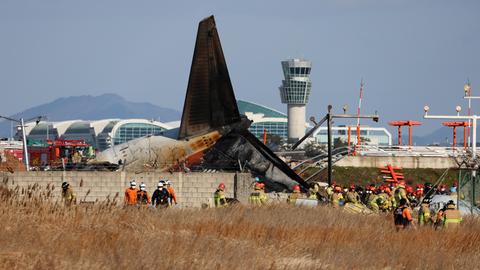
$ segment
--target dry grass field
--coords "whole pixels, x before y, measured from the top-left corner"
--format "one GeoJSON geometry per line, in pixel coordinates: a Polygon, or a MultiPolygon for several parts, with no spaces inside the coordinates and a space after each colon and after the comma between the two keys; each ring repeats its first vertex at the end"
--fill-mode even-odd
{"type": "Polygon", "coordinates": [[[12,190],[0,189],[0,269],[222,269],[480,269],[480,220],[470,218],[465,221],[460,231],[435,231],[428,227],[395,233],[390,216],[372,216],[352,215],[326,207],[314,209],[289,207],[285,205],[274,205],[262,208],[252,208],[241,206],[224,209],[168,209],[162,211],[123,209],[111,203],[92,205],[81,205],[68,208],[48,200],[51,190],[33,187],[28,190],[12,190]]]}

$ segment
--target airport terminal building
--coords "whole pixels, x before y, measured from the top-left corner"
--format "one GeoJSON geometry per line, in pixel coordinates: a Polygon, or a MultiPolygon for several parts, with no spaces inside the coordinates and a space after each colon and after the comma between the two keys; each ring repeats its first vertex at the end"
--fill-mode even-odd
{"type": "MultiPolygon", "coordinates": [[[[164,131],[173,127],[158,121],[143,119],[105,119],[103,120],[88,121],[82,120],[75,120],[56,122],[41,122],[37,124],[35,122],[26,124],[26,131],[27,139],[32,142],[43,142],[47,140],[63,139],[64,140],[83,140],[97,150],[102,151],[112,146],[120,144],[131,140],[149,135],[157,135],[164,131]]],[[[21,130],[16,135],[17,138],[21,138],[21,130]]]]}
{"type": "Polygon", "coordinates": [[[280,137],[285,140],[288,138],[288,120],[287,115],[283,113],[273,109],[251,102],[241,100],[237,100],[237,103],[240,113],[244,115],[253,122],[249,129],[250,132],[255,135],[258,139],[262,139],[264,131],[265,130],[267,134],[271,134],[276,135],[280,137]]]}

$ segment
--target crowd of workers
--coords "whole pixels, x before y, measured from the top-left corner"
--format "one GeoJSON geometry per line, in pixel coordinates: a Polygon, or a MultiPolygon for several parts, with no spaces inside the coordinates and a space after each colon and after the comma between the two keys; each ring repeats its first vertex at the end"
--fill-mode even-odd
{"type": "MultiPolygon", "coordinates": [[[[406,185],[404,181],[400,181],[396,184],[384,185],[377,186],[374,184],[369,185],[365,188],[360,187],[353,184],[348,188],[343,188],[339,185],[334,184],[330,186],[326,186],[316,185],[312,188],[308,190],[306,197],[302,195],[300,186],[293,186],[293,192],[287,197],[287,203],[295,205],[299,198],[310,200],[316,200],[330,205],[335,208],[341,208],[351,212],[355,212],[359,213],[366,208],[369,212],[378,213],[392,213],[394,217],[394,222],[397,230],[409,227],[417,223],[423,226],[430,225],[436,228],[445,227],[456,227],[462,220],[459,210],[456,208],[453,200],[448,201],[443,208],[434,213],[430,208],[431,198],[437,194],[455,197],[457,193],[457,186],[455,185],[449,188],[445,185],[441,185],[436,187],[428,183],[417,185],[415,190],[410,186],[406,185]],[[417,215],[418,221],[414,221],[412,209],[418,209],[415,214],[417,215]]],[[[248,200],[251,205],[263,205],[267,203],[268,197],[265,192],[265,185],[257,180],[248,200]]],[[[214,199],[215,207],[224,207],[229,205],[228,200],[225,196],[225,184],[221,182],[214,194],[214,199]]]]}
{"type": "Polygon", "coordinates": [[[142,182],[137,189],[137,184],[133,179],[130,183],[130,187],[125,190],[124,203],[125,207],[135,207],[146,208],[150,207],[159,208],[167,208],[173,206],[177,204],[177,199],[175,191],[169,180],[165,179],[159,181],[156,189],[151,196],[149,194],[146,189],[146,185],[142,182]]]}
{"type": "MultiPolygon", "coordinates": [[[[364,208],[373,213],[393,213],[395,225],[398,229],[408,227],[417,223],[420,225],[431,225],[437,227],[456,227],[462,220],[460,213],[452,199],[434,214],[429,206],[433,196],[438,194],[443,195],[457,196],[457,184],[453,184],[450,188],[445,185],[435,186],[429,183],[416,185],[415,189],[411,186],[406,185],[405,180],[397,183],[384,184],[377,186],[373,184],[363,187],[352,184],[347,188],[343,188],[335,183],[329,186],[317,184],[308,190],[305,197],[301,192],[300,186],[294,186],[287,199],[287,203],[295,205],[298,199],[316,200],[320,203],[329,204],[335,208],[341,208],[350,212],[363,212],[364,208]],[[414,214],[417,216],[417,222],[413,219],[414,214]],[[412,209],[418,209],[413,215],[412,209]]],[[[125,191],[124,202],[125,207],[149,208],[167,208],[177,204],[177,198],[174,189],[168,179],[158,181],[157,188],[151,196],[146,189],[146,185],[142,182],[137,189],[137,183],[133,180],[125,191]]],[[[257,206],[267,204],[269,198],[265,192],[265,185],[257,178],[253,190],[248,198],[249,204],[257,206]]],[[[234,202],[225,196],[225,184],[221,182],[215,192],[213,199],[215,207],[224,207],[234,202]]],[[[69,206],[76,203],[76,197],[68,182],[62,182],[62,196],[66,205],[69,206]]]]}
{"type": "Polygon", "coordinates": [[[392,183],[380,185],[371,184],[364,188],[353,184],[348,188],[343,188],[339,185],[334,184],[325,188],[323,195],[319,187],[310,191],[310,194],[314,194],[329,202],[335,208],[342,208],[352,211],[366,207],[375,213],[393,213],[396,226],[405,228],[416,223],[413,218],[412,209],[418,209],[415,213],[417,217],[417,223],[420,225],[432,225],[436,228],[443,227],[453,227],[458,225],[462,220],[459,210],[455,208],[455,203],[452,199],[434,214],[430,208],[431,199],[435,195],[448,195],[454,198],[457,196],[457,185],[455,184],[450,187],[445,185],[433,186],[431,183],[419,184],[414,187],[406,185],[405,181],[400,181],[397,183],[392,183]]]}

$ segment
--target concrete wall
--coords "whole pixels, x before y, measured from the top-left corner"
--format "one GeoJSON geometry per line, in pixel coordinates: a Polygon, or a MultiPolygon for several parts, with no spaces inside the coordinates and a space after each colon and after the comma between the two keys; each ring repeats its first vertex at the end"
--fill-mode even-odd
{"type": "Polygon", "coordinates": [[[372,167],[376,168],[385,166],[388,164],[405,168],[410,168],[414,169],[419,168],[446,169],[444,168],[457,168],[458,166],[453,158],[445,157],[411,157],[407,156],[387,157],[358,156],[348,156],[335,163],[335,166],[346,167],[372,167]]]}
{"type": "Polygon", "coordinates": [[[18,186],[23,187],[37,183],[41,186],[45,186],[49,184],[55,187],[54,194],[55,198],[60,198],[61,190],[61,183],[65,181],[69,182],[77,195],[77,200],[83,200],[89,202],[101,201],[106,200],[107,196],[114,198],[118,193],[118,202],[123,202],[124,194],[125,189],[129,187],[129,182],[133,179],[139,184],[142,182],[147,185],[147,190],[151,196],[156,187],[158,181],[165,178],[171,181],[176,191],[178,201],[181,207],[199,207],[204,203],[213,204],[213,194],[220,182],[224,182],[226,186],[226,193],[227,197],[236,198],[242,202],[246,202],[254,181],[249,174],[221,173],[142,173],[138,174],[125,172],[16,172],[12,174],[5,172],[2,176],[5,183],[10,187],[18,186]]]}

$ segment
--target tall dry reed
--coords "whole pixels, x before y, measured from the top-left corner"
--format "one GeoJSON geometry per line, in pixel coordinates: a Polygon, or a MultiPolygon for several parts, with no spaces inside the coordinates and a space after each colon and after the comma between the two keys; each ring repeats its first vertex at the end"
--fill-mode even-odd
{"type": "Polygon", "coordinates": [[[0,189],[0,247],[0,268],[5,269],[138,269],[146,268],[167,269],[476,269],[480,268],[480,220],[472,218],[467,218],[459,231],[435,231],[428,227],[395,233],[390,216],[373,216],[353,215],[325,207],[313,209],[292,207],[284,205],[256,208],[241,206],[225,209],[170,209],[158,211],[151,210],[123,209],[115,205],[114,199],[102,204],[67,207],[51,198],[53,187],[42,188],[35,185],[25,189],[0,189]]]}

